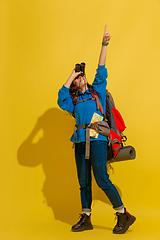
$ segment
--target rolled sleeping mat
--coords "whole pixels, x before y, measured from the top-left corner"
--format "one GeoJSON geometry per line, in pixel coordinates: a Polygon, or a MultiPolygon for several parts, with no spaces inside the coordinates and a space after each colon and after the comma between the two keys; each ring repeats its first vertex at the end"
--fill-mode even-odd
{"type": "Polygon", "coordinates": [[[111,162],[116,162],[128,160],[132,160],[136,158],[136,153],[134,147],[130,146],[124,146],[126,147],[122,147],[119,151],[115,158],[113,158],[110,160],[108,161],[111,162]]]}

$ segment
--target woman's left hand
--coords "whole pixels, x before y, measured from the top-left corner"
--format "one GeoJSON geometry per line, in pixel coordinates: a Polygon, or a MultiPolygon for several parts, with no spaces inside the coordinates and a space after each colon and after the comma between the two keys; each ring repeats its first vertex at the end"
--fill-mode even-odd
{"type": "Polygon", "coordinates": [[[104,37],[103,35],[103,41],[101,42],[108,43],[109,43],[109,42],[111,38],[110,34],[108,33],[107,32],[107,24],[105,27],[104,37]]]}

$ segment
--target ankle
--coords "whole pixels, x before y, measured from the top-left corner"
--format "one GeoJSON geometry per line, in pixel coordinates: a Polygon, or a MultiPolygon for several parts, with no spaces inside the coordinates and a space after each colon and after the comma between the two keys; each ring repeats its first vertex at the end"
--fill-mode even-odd
{"type": "Polygon", "coordinates": [[[89,212],[84,212],[82,213],[88,215],[86,216],[91,216],[91,213],[89,212]]]}
{"type": "Polygon", "coordinates": [[[126,210],[127,209],[123,208],[116,211],[119,213],[123,213],[122,214],[126,212],[126,210]]]}

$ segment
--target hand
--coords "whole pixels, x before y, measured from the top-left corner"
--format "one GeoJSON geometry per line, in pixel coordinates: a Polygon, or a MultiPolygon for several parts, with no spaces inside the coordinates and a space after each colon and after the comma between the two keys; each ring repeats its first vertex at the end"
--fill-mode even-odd
{"type": "Polygon", "coordinates": [[[72,72],[72,73],[69,78],[64,85],[65,87],[70,88],[71,85],[74,80],[78,75],[82,73],[83,72],[75,72],[75,68],[72,72]]]}
{"type": "Polygon", "coordinates": [[[42,127],[43,129],[44,121],[44,117],[42,116],[40,116],[37,121],[36,126],[35,124],[35,128],[38,132],[42,127]]]}
{"type": "Polygon", "coordinates": [[[103,41],[101,42],[108,43],[110,41],[111,37],[109,33],[107,33],[107,24],[105,27],[104,37],[103,35],[103,41]]]}
{"type": "Polygon", "coordinates": [[[79,71],[81,72],[76,72],[75,69],[72,71],[71,77],[72,75],[73,80],[79,75],[84,72],[79,71]]]}

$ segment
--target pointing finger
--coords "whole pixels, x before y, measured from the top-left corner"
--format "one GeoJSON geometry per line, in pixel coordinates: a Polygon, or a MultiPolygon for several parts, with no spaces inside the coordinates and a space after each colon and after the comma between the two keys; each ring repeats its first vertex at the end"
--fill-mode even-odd
{"type": "Polygon", "coordinates": [[[105,34],[107,31],[107,25],[105,25],[105,34]]]}

